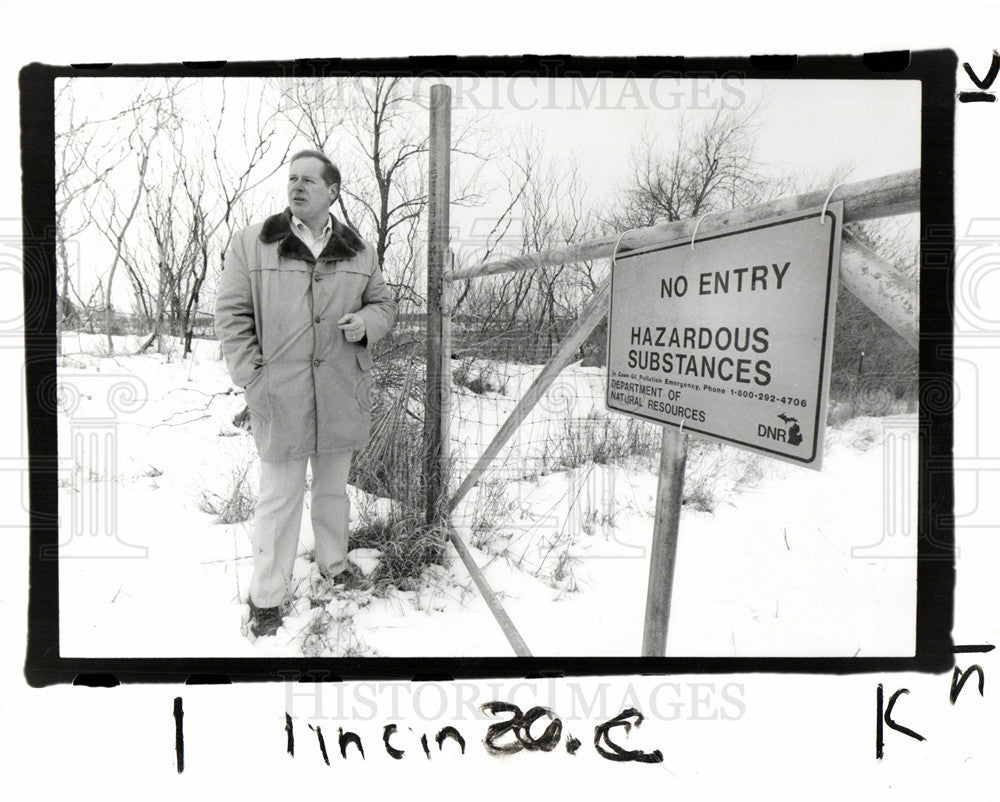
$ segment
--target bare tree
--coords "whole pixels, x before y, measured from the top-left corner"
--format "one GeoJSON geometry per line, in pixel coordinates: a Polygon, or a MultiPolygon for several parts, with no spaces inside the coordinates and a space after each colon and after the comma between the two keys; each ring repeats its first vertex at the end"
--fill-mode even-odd
{"type": "Polygon", "coordinates": [[[683,115],[679,116],[669,144],[664,144],[660,135],[647,128],[632,153],[632,174],[608,220],[619,230],[690,218],[719,210],[736,208],[761,202],[766,194],[774,189],[774,182],[765,175],[753,157],[759,108],[754,104],[736,110],[720,107],[711,116],[696,119],[683,115]]]}
{"type": "Polygon", "coordinates": [[[277,90],[279,97],[279,107],[296,132],[316,148],[326,152],[336,131],[344,122],[346,114],[345,97],[351,86],[351,82],[341,78],[295,78],[276,81],[271,85],[277,90]]]}
{"type": "Polygon", "coordinates": [[[94,194],[108,176],[128,155],[124,150],[111,159],[102,158],[110,149],[108,143],[101,140],[98,124],[76,114],[75,81],[67,80],[61,84],[55,100],[57,127],[55,135],[56,173],[55,193],[56,197],[56,241],[59,272],[58,310],[56,320],[57,352],[61,354],[63,329],[73,310],[70,292],[77,293],[71,282],[72,259],[69,244],[89,226],[90,218],[79,212],[88,205],[94,194]]]}
{"type": "Polygon", "coordinates": [[[112,261],[103,281],[104,290],[105,329],[108,355],[114,353],[113,338],[113,284],[117,269],[127,257],[127,240],[145,188],[145,181],[154,144],[163,129],[172,122],[169,111],[169,104],[160,96],[159,101],[150,107],[140,103],[131,113],[132,127],[128,134],[128,147],[135,156],[137,176],[135,186],[122,208],[115,187],[106,193],[105,217],[101,229],[114,250],[112,261]]]}
{"type": "MultiPolygon", "coordinates": [[[[518,177],[508,185],[511,201],[495,228],[518,237],[516,253],[533,253],[601,235],[760,202],[776,190],[776,184],[753,159],[758,110],[749,106],[738,110],[720,109],[706,117],[679,117],[670,139],[648,128],[632,150],[632,173],[613,203],[599,210],[588,204],[581,167],[574,161],[546,155],[539,132],[527,131],[511,150],[509,175],[518,177]]],[[[606,259],[492,276],[467,283],[458,295],[459,307],[477,331],[477,346],[490,349],[499,357],[535,360],[547,358],[578,315],[578,311],[608,272],[606,259]],[[497,353],[497,331],[509,342],[505,353],[497,353]]],[[[602,329],[582,346],[581,356],[593,354],[603,359],[602,329]]],[[[490,253],[477,254],[475,261],[486,261],[490,253]]]]}
{"type": "Polygon", "coordinates": [[[202,290],[213,254],[218,254],[220,267],[233,235],[245,217],[239,214],[244,201],[260,186],[274,175],[284,163],[290,148],[288,141],[283,148],[277,147],[279,111],[262,96],[255,97],[251,106],[251,98],[245,94],[241,114],[243,151],[234,157],[223,158],[223,123],[227,101],[224,81],[222,87],[222,102],[215,127],[209,137],[211,148],[199,149],[199,157],[190,179],[188,171],[182,171],[185,194],[191,210],[191,254],[188,261],[190,281],[186,288],[181,324],[184,338],[184,355],[190,354],[194,328],[202,290]]]}
{"type": "Polygon", "coordinates": [[[174,286],[174,276],[173,267],[178,261],[175,226],[179,213],[175,206],[180,174],[179,170],[173,172],[169,184],[146,188],[146,219],[155,247],[150,249],[153,266],[153,282],[145,281],[140,270],[129,270],[138,304],[142,309],[146,325],[151,328],[151,333],[139,349],[140,353],[148,349],[155,339],[162,347],[167,303],[174,286]],[[155,290],[150,287],[151,282],[155,290]]]}
{"type": "MultiPolygon", "coordinates": [[[[562,333],[571,325],[586,294],[577,273],[582,269],[586,276],[591,267],[575,265],[558,265],[533,271],[508,273],[467,282],[456,298],[456,307],[475,333],[478,349],[484,348],[499,356],[535,361],[551,355],[562,333]]],[[[528,128],[511,147],[502,171],[507,177],[509,199],[480,251],[473,253],[474,262],[486,261],[497,250],[529,253],[554,248],[591,236],[598,221],[587,209],[582,172],[577,160],[546,156],[540,131],[528,128]]]]}
{"type": "MultiPolygon", "coordinates": [[[[423,296],[416,288],[422,257],[423,217],[427,202],[426,172],[427,136],[427,110],[422,100],[414,95],[411,79],[383,76],[372,78],[332,81],[321,87],[316,79],[299,79],[284,85],[282,96],[286,116],[299,135],[332,156],[341,165],[344,178],[338,203],[343,220],[373,240],[379,264],[402,304],[423,305],[423,296]]],[[[489,155],[478,141],[480,120],[473,116],[458,121],[453,137],[452,154],[479,163],[489,155]]],[[[453,160],[452,204],[470,204],[480,199],[476,189],[476,170],[464,178],[453,160]]]]}
{"type": "Polygon", "coordinates": [[[118,317],[114,305],[121,296],[119,274],[126,274],[133,302],[134,319],[149,330],[143,351],[169,330],[185,339],[185,354],[189,352],[202,295],[213,265],[219,265],[233,233],[257,211],[259,189],[283,164],[289,147],[273,96],[256,91],[228,92],[225,78],[218,83],[171,79],[119,84],[127,94],[119,110],[106,113],[99,119],[81,119],[74,111],[73,82],[66,82],[58,101],[60,127],[57,148],[61,318],[70,310],[70,294],[79,297],[70,277],[72,255],[66,243],[89,227],[108,243],[106,267],[87,277],[81,293],[95,286],[101,299],[108,353],[114,350],[112,337],[118,317]]]}
{"type": "Polygon", "coordinates": [[[138,277],[133,282],[139,296],[152,298],[151,286],[156,286],[155,303],[143,300],[141,304],[151,331],[138,350],[143,351],[162,338],[168,323],[172,335],[183,337],[183,357],[190,353],[203,290],[217,256],[220,264],[235,230],[248,220],[243,203],[280,168],[288,152],[276,147],[278,132],[276,110],[265,96],[243,93],[242,103],[232,104],[224,79],[219,85],[217,104],[208,118],[186,119],[177,111],[178,124],[168,132],[167,144],[158,161],[155,179],[146,183],[146,219],[152,242],[145,272],[153,277],[144,290],[138,277]],[[238,126],[239,137],[233,137],[234,126],[238,126]]]}

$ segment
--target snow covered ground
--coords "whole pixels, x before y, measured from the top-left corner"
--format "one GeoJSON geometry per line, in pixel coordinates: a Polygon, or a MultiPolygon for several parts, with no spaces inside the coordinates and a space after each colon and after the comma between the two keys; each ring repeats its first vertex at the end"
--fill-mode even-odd
{"type": "MultiPolygon", "coordinates": [[[[511,650],[459,559],[450,551],[447,565],[427,571],[421,589],[378,597],[361,590],[317,591],[309,518],[305,514],[295,576],[299,601],[277,636],[251,642],[240,632],[250,574],[250,523],[216,524],[203,501],[227,494],[236,475],[246,472],[254,490],[258,473],[251,438],[230,423],[243,404],[220,362],[217,343],[196,340],[194,359],[154,353],[134,357],[135,338],[116,339],[117,357],[99,357],[102,337],[66,333],[60,366],[60,635],[62,656],[179,657],[342,655],[389,656],[507,656],[511,650]]],[[[823,472],[816,472],[692,439],[688,475],[714,504],[686,504],[682,514],[667,654],[681,656],[900,656],[913,654],[916,604],[916,415],[855,419],[828,430],[823,472]]],[[[459,506],[454,519],[484,573],[535,655],[638,655],[641,644],[656,478],[647,460],[625,466],[567,461],[562,440],[570,424],[606,431],[602,369],[570,366],[539,404],[492,470],[459,506]]],[[[460,476],[479,454],[540,368],[493,364],[504,390],[477,394],[455,387],[452,447],[460,476]]],[[[370,500],[351,487],[353,521],[370,500]]],[[[613,427],[627,426],[626,419],[611,413],[613,427]]],[[[354,554],[362,565],[372,556],[354,554]]]]}

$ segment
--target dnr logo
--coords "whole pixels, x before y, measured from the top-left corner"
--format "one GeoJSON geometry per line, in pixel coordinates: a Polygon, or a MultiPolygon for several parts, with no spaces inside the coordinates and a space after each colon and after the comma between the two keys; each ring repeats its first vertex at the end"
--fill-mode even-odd
{"type": "Polygon", "coordinates": [[[792,446],[796,446],[802,443],[802,434],[796,418],[789,417],[783,413],[776,416],[785,423],[787,428],[783,428],[777,425],[773,426],[762,423],[758,423],[758,436],[764,438],[777,441],[792,446]]]}

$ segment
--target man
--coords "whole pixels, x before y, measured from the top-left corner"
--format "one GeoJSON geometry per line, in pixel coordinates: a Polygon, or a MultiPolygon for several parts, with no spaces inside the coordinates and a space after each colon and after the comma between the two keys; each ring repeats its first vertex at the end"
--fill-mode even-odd
{"type": "Polygon", "coordinates": [[[252,534],[254,569],[249,591],[250,629],[257,636],[274,634],[281,623],[283,603],[289,594],[300,529],[307,462],[312,468],[311,509],[316,561],[323,575],[337,582],[348,572],[348,506],[346,483],[353,452],[366,446],[369,430],[370,347],[392,329],[397,309],[390,289],[384,284],[374,248],[329,213],[340,191],[340,171],[321,151],[297,152],[289,162],[288,209],[236,234],[226,255],[215,311],[215,328],[233,382],[244,389],[252,431],[261,462],[260,487],[252,534]]]}

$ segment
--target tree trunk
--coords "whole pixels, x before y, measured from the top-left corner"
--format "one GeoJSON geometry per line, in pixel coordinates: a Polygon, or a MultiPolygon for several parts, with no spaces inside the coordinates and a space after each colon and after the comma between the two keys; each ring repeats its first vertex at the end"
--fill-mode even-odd
{"type": "Polygon", "coordinates": [[[114,354],[112,335],[113,314],[112,309],[112,290],[114,276],[118,265],[121,260],[125,237],[134,217],[143,192],[143,184],[149,161],[149,147],[147,143],[139,169],[139,180],[135,196],[130,210],[122,225],[121,229],[116,238],[116,252],[108,276],[105,297],[105,318],[108,355],[114,354]]]}
{"type": "Polygon", "coordinates": [[[69,275],[68,252],[64,239],[60,234],[59,239],[59,249],[63,267],[62,284],[58,300],[56,320],[56,351],[57,357],[61,357],[63,353],[62,344],[62,338],[66,313],[69,302],[68,294],[69,288],[69,275]]]}

